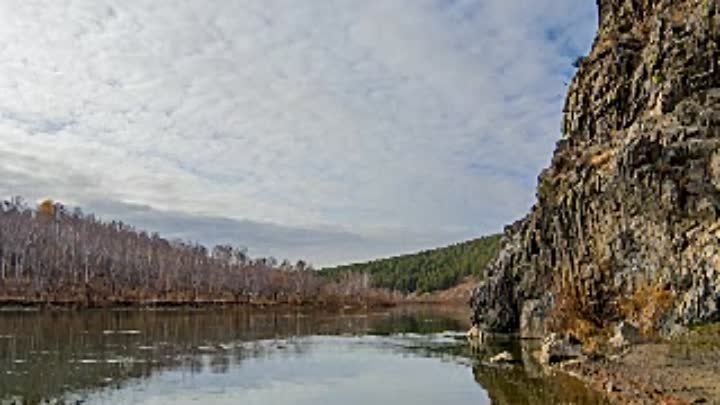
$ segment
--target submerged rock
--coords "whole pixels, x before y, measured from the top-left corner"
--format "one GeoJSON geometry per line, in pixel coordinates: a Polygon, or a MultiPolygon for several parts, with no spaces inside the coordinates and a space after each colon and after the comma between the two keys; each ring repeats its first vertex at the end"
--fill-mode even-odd
{"type": "Polygon", "coordinates": [[[485,280],[474,290],[471,301],[474,324],[486,331],[536,336],[542,331],[543,318],[561,303],[592,319],[615,321],[626,318],[621,301],[633,299],[644,286],[664,291],[667,303],[653,302],[654,296],[641,297],[643,305],[657,309],[648,321],[665,330],[669,324],[686,325],[720,319],[720,131],[720,7],[717,0],[599,0],[599,29],[590,54],[578,63],[579,69],[567,95],[562,139],[558,142],[550,166],[539,175],[536,204],[525,218],[506,228],[501,253],[487,268],[485,280]],[[547,302],[549,307],[537,312],[536,302],[547,302]]]}

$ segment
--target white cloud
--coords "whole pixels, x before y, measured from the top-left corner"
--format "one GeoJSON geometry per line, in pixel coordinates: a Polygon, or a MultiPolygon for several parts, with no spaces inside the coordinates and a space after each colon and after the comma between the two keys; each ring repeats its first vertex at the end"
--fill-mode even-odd
{"type": "MultiPolygon", "coordinates": [[[[595,25],[594,2],[570,0],[366,0],[331,0],[299,2],[293,0],[203,1],[0,0],[0,163],[1,193],[49,196],[83,206],[99,201],[117,204],[138,204],[187,216],[225,218],[230,225],[244,220],[318,232],[329,228],[351,237],[346,244],[308,250],[307,257],[319,263],[375,256],[393,249],[411,250],[500,229],[503,224],[523,214],[531,202],[536,174],[546,163],[559,130],[562,96],[573,57],[588,48],[595,25]],[[351,241],[374,240],[372,248],[351,241]]],[[[272,255],[304,254],[280,238],[272,255]]],[[[199,239],[202,232],[187,228],[182,234],[199,239]]],[[[165,231],[173,226],[146,221],[165,231]]],[[[254,247],[253,235],[241,243],[254,247]]]]}

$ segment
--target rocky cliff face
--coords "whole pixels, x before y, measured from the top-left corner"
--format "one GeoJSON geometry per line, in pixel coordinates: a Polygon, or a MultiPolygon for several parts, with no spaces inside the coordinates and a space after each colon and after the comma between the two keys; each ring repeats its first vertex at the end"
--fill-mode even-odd
{"type": "Polygon", "coordinates": [[[501,253],[487,269],[487,279],[473,292],[474,323],[486,331],[517,332],[521,322],[533,324],[557,307],[559,294],[570,294],[582,302],[582,313],[592,320],[620,320],[624,315],[620,304],[648,285],[668,292],[672,302],[664,311],[662,325],[687,324],[720,319],[720,0],[598,0],[600,26],[591,52],[583,61],[567,95],[562,138],[558,143],[550,166],[540,174],[536,203],[529,215],[507,228],[501,253]]]}

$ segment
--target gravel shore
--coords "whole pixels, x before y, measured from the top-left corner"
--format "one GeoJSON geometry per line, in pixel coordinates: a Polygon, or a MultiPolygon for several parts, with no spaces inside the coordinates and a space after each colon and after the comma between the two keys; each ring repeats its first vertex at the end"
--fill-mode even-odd
{"type": "Polygon", "coordinates": [[[643,344],[633,346],[618,355],[603,360],[561,365],[563,370],[583,380],[593,388],[607,393],[611,400],[619,404],[656,405],[682,405],[697,404],[720,405],[720,323],[691,331],[686,335],[663,343],[643,344]]]}

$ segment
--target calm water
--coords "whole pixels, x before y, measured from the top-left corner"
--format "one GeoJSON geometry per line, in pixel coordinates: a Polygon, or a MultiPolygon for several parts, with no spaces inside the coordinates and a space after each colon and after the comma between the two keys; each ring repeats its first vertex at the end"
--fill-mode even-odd
{"type": "Polygon", "coordinates": [[[603,403],[572,380],[546,378],[530,363],[508,368],[485,367],[480,359],[494,351],[511,349],[520,359],[522,351],[514,346],[488,348],[488,353],[472,353],[462,338],[466,315],[456,311],[405,308],[382,312],[345,314],[303,313],[290,310],[230,310],[174,311],[0,312],[0,404],[103,404],[212,405],[231,404],[258,405],[477,404],[537,405],[574,404],[590,405],[603,403]]]}

